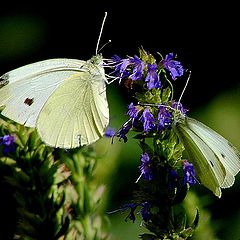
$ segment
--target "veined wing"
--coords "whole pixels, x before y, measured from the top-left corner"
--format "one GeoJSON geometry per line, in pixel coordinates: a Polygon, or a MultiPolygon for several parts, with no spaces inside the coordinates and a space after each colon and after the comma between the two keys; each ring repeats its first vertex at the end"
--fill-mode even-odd
{"type": "Polygon", "coordinates": [[[61,58],[59,59],[51,59],[38,62],[21,67],[11,71],[5,74],[0,77],[0,106],[6,106],[2,112],[3,115],[21,124],[31,127],[35,127],[37,118],[43,106],[51,94],[67,79],[72,75],[79,71],[86,71],[85,67],[85,61],[61,58]]]}
{"type": "Polygon", "coordinates": [[[90,144],[102,137],[109,122],[109,111],[106,96],[106,92],[105,79],[103,75],[97,73],[93,74],[89,72],[80,72],[73,75],[58,88],[51,96],[43,107],[37,120],[37,129],[41,137],[45,143],[51,146],[65,148],[73,148],[78,147],[81,145],[90,144]]]}
{"type": "Polygon", "coordinates": [[[182,140],[187,154],[190,162],[192,162],[196,171],[197,176],[201,183],[212,191],[216,196],[221,197],[221,186],[223,185],[225,178],[227,174],[226,169],[212,149],[198,136],[198,131],[197,133],[190,129],[187,122],[182,123],[177,123],[176,127],[176,131],[178,135],[182,140]]]}
{"type": "Polygon", "coordinates": [[[222,188],[226,188],[232,186],[235,180],[234,176],[239,172],[240,168],[240,152],[227,140],[222,136],[213,130],[202,123],[191,118],[188,118],[187,122],[189,127],[193,132],[197,133],[198,137],[202,139],[212,150],[218,159],[223,165],[226,170],[227,174],[224,181],[221,186],[222,188]]]}

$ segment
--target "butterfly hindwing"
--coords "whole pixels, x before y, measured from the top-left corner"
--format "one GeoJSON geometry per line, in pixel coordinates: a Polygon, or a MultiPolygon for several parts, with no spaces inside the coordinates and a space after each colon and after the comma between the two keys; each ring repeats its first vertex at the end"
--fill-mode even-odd
{"type": "Polygon", "coordinates": [[[188,118],[188,124],[192,131],[197,132],[199,137],[203,139],[215,152],[218,156],[218,157],[226,168],[231,172],[231,174],[235,176],[239,171],[240,169],[240,154],[238,150],[226,139],[216,132],[202,123],[194,119],[190,118],[188,118]]]}
{"type": "Polygon", "coordinates": [[[106,98],[105,80],[101,74],[95,74],[88,72],[80,72],[73,75],[62,84],[58,88],[50,97],[42,109],[37,120],[37,129],[41,137],[48,145],[57,146],[64,148],[74,148],[86,144],[91,144],[100,138],[104,133],[106,127],[108,126],[109,116],[108,104],[106,98]]]}
{"type": "Polygon", "coordinates": [[[219,197],[221,196],[221,188],[226,188],[232,186],[235,180],[235,175],[239,172],[240,166],[240,155],[237,149],[223,137],[219,134],[213,130],[202,123],[194,119],[185,116],[184,121],[177,122],[176,126],[176,130],[178,135],[182,139],[187,153],[190,161],[192,161],[196,169],[197,174],[202,184],[209,188],[211,190],[219,197]]]}
{"type": "Polygon", "coordinates": [[[210,189],[213,193],[219,197],[221,196],[221,185],[224,181],[226,173],[224,166],[216,159],[216,157],[210,148],[206,144],[206,143],[199,138],[196,134],[183,123],[176,124],[177,133],[182,140],[185,148],[185,150],[188,156],[188,160],[193,163],[194,167],[196,171],[197,177],[203,185],[210,189]]]}

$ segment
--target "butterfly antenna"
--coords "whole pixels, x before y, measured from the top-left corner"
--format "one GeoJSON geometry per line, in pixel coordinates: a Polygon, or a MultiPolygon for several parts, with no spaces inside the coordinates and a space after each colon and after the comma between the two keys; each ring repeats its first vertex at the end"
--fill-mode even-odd
{"type": "Polygon", "coordinates": [[[107,42],[97,51],[100,52],[107,44],[111,43],[111,41],[109,38],[108,42],[107,42]]]}
{"type": "Polygon", "coordinates": [[[100,41],[102,34],[103,29],[105,21],[107,16],[107,12],[106,11],[102,22],[102,23],[99,35],[96,47],[96,56],[98,54],[98,50],[100,41]]]}
{"type": "Polygon", "coordinates": [[[191,71],[189,71],[189,75],[187,79],[186,83],[182,92],[180,96],[178,102],[177,109],[177,111],[180,104],[181,100],[186,89],[190,79],[191,73],[191,71]]]}

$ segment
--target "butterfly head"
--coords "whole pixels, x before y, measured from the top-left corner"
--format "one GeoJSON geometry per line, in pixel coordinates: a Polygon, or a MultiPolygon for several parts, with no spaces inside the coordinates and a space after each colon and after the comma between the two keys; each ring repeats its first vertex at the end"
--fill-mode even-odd
{"type": "Polygon", "coordinates": [[[89,61],[91,64],[96,65],[103,65],[103,58],[101,54],[96,54],[98,55],[94,55],[89,61]]]}

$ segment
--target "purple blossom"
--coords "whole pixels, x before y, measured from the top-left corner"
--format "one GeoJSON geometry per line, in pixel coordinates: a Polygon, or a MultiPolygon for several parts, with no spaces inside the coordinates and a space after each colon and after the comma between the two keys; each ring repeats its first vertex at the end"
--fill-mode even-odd
{"type": "Polygon", "coordinates": [[[115,69],[113,73],[115,73],[115,75],[121,79],[129,76],[130,74],[130,73],[128,70],[127,72],[127,68],[130,64],[130,60],[129,58],[123,59],[118,56],[119,55],[114,55],[112,58],[112,60],[115,64],[115,69]]]}
{"type": "Polygon", "coordinates": [[[184,116],[185,116],[188,110],[184,108],[182,104],[179,102],[173,102],[172,104],[172,108],[173,108],[180,111],[184,116]]]}
{"type": "Polygon", "coordinates": [[[143,177],[144,179],[149,181],[152,180],[153,176],[152,175],[151,164],[151,160],[147,152],[146,152],[142,154],[141,153],[140,162],[141,160],[141,165],[139,166],[140,170],[141,173],[137,181],[135,182],[138,182],[139,178],[140,180],[140,177],[143,177]]]}
{"type": "Polygon", "coordinates": [[[160,131],[161,131],[171,125],[171,120],[172,116],[170,112],[167,110],[165,106],[159,106],[158,113],[158,126],[157,126],[160,131]]]}
{"type": "Polygon", "coordinates": [[[151,205],[147,202],[143,202],[141,205],[142,207],[140,211],[141,213],[142,219],[147,222],[148,221],[150,220],[152,215],[150,209],[151,211],[151,205]]]}
{"type": "Polygon", "coordinates": [[[175,58],[175,54],[174,53],[170,53],[168,54],[167,54],[165,58],[162,63],[163,63],[164,68],[168,70],[169,71],[171,76],[173,80],[176,80],[176,78],[182,76],[184,72],[184,70],[180,62],[172,59],[175,58]]]}
{"type": "Polygon", "coordinates": [[[127,210],[128,209],[130,209],[130,212],[125,219],[126,222],[128,218],[129,219],[134,223],[136,219],[135,215],[135,211],[136,209],[139,205],[140,204],[132,203],[128,203],[130,204],[125,204],[124,206],[119,209],[115,210],[111,212],[108,213],[110,214],[115,213],[120,211],[123,212],[127,210]]]}
{"type": "Polygon", "coordinates": [[[117,74],[115,75],[121,79],[128,77],[133,80],[138,80],[142,78],[144,67],[145,65],[143,61],[137,56],[121,59],[118,55],[114,55],[112,58],[113,63],[115,63],[115,68],[114,73],[117,74]]]}
{"type": "Polygon", "coordinates": [[[145,80],[147,82],[147,86],[149,90],[153,88],[159,88],[161,87],[161,83],[159,77],[159,75],[157,73],[157,64],[155,63],[153,64],[148,64],[148,72],[146,77],[145,80]]]}
{"type": "Polygon", "coordinates": [[[154,129],[155,127],[155,120],[153,115],[150,111],[149,108],[147,108],[143,111],[142,116],[143,127],[145,132],[149,132],[149,131],[154,129]]]}
{"type": "Polygon", "coordinates": [[[191,186],[197,183],[195,171],[193,164],[190,163],[186,160],[184,160],[183,165],[184,176],[183,183],[184,185],[188,183],[191,186]]]}
{"type": "Polygon", "coordinates": [[[142,207],[140,211],[142,218],[145,221],[149,221],[151,218],[151,206],[146,200],[145,202],[139,203],[133,203],[125,204],[124,206],[119,209],[115,210],[111,212],[108,213],[110,214],[115,213],[120,211],[123,212],[129,209],[131,210],[125,219],[126,222],[129,219],[134,223],[136,219],[135,212],[137,208],[141,206],[142,207]]]}
{"type": "Polygon", "coordinates": [[[130,121],[129,121],[125,123],[122,127],[117,133],[117,135],[119,138],[119,140],[123,139],[125,143],[126,141],[127,143],[127,139],[126,134],[128,133],[132,126],[131,127],[130,121]]]}
{"type": "Polygon", "coordinates": [[[138,115],[138,111],[139,112],[137,108],[135,107],[133,103],[130,103],[128,107],[128,111],[127,114],[128,114],[130,118],[135,119],[137,119],[138,115]]]}
{"type": "Polygon", "coordinates": [[[142,78],[144,68],[144,64],[142,60],[137,56],[136,55],[132,58],[130,58],[130,61],[133,66],[133,71],[132,69],[133,73],[128,77],[133,80],[138,80],[142,78]]]}
{"type": "Polygon", "coordinates": [[[110,138],[114,136],[116,132],[114,128],[108,127],[106,130],[104,136],[105,134],[105,136],[110,138]]]}
{"type": "Polygon", "coordinates": [[[15,151],[14,140],[14,136],[12,135],[6,135],[2,137],[0,137],[0,145],[3,145],[4,149],[3,147],[3,153],[6,155],[10,153],[8,152],[13,152],[15,151]]]}

